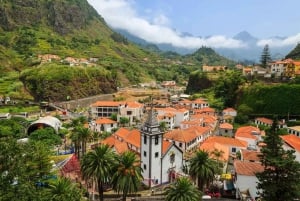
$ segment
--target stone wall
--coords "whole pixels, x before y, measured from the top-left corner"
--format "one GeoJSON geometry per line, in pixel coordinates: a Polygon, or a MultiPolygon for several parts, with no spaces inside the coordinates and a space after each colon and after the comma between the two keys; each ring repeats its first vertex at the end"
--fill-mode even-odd
{"type": "Polygon", "coordinates": [[[105,101],[112,101],[113,99],[113,94],[102,94],[104,95],[99,95],[85,98],[81,99],[72,100],[68,101],[54,103],[54,105],[55,105],[62,108],[69,110],[73,110],[77,108],[83,108],[88,107],[93,103],[104,100],[105,101]]]}

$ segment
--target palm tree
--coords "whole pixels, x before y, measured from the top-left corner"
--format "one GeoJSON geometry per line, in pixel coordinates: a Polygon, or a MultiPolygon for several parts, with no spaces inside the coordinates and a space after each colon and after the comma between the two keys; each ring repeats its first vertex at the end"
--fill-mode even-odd
{"type": "Polygon", "coordinates": [[[189,178],[185,177],[180,177],[173,183],[167,187],[166,186],[165,195],[166,195],[165,200],[168,201],[197,201],[201,200],[201,193],[192,183],[189,178]]]}
{"type": "Polygon", "coordinates": [[[81,170],[83,178],[87,180],[92,179],[97,184],[100,200],[103,201],[103,199],[104,185],[109,183],[110,182],[113,169],[116,165],[116,157],[112,149],[107,145],[101,145],[94,148],[96,149],[84,155],[81,161],[81,170]]]}
{"type": "Polygon", "coordinates": [[[90,139],[92,135],[90,130],[89,129],[82,126],[76,128],[76,132],[78,133],[80,139],[81,147],[81,155],[83,156],[86,152],[86,148],[88,140],[90,139]]]}
{"type": "Polygon", "coordinates": [[[125,201],[128,194],[137,192],[138,188],[140,184],[143,179],[142,172],[142,170],[140,166],[140,161],[138,161],[136,156],[133,152],[127,151],[123,153],[118,157],[118,165],[116,166],[116,170],[112,178],[112,182],[113,188],[118,193],[122,192],[122,200],[125,201]]]}
{"type": "Polygon", "coordinates": [[[60,179],[53,181],[55,182],[50,183],[48,190],[49,196],[49,200],[52,201],[59,201],[63,200],[74,201],[81,201],[83,197],[82,192],[76,185],[77,184],[72,183],[72,181],[66,178],[58,178],[60,179]]]}
{"type": "Polygon", "coordinates": [[[213,181],[215,175],[218,171],[217,164],[214,160],[209,158],[209,156],[208,152],[200,150],[195,153],[195,154],[190,160],[190,169],[189,173],[193,178],[197,179],[197,182],[199,190],[203,191],[204,186],[205,184],[209,184],[209,182],[213,181]]]}
{"type": "Polygon", "coordinates": [[[224,155],[224,151],[222,150],[214,149],[211,153],[216,159],[219,167],[222,168],[223,167],[222,162],[220,159],[224,155]]]}

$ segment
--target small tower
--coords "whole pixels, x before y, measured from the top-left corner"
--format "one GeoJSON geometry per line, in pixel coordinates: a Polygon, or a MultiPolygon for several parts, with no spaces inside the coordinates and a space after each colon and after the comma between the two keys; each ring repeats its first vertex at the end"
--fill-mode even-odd
{"type": "Polygon", "coordinates": [[[144,183],[150,187],[156,185],[161,184],[162,180],[162,164],[161,159],[162,155],[163,133],[160,129],[160,127],[157,119],[157,115],[153,109],[153,103],[151,109],[148,114],[147,120],[144,124],[141,129],[141,167],[143,170],[144,183]]]}

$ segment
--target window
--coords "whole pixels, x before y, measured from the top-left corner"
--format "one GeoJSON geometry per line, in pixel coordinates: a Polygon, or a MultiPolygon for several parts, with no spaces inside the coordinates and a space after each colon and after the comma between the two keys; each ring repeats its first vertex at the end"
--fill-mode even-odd
{"type": "Polygon", "coordinates": [[[144,144],[147,144],[147,136],[144,136],[144,144]]]}
{"type": "Polygon", "coordinates": [[[170,154],[170,163],[172,163],[172,165],[175,161],[175,154],[176,153],[172,152],[170,154]]]}
{"type": "Polygon", "coordinates": [[[232,149],[233,154],[234,153],[236,152],[236,148],[234,146],[232,149]]]}
{"type": "Polygon", "coordinates": [[[158,138],[160,137],[156,136],[155,137],[155,145],[159,144],[158,143],[158,138]]]}
{"type": "Polygon", "coordinates": [[[147,155],[146,151],[145,150],[143,154],[145,158],[147,155]]]}
{"type": "Polygon", "coordinates": [[[146,168],[146,164],[145,163],[143,167],[144,169],[144,170],[148,169],[146,168]]]}
{"type": "Polygon", "coordinates": [[[155,157],[156,159],[159,155],[159,153],[157,152],[155,152],[155,157]]]}
{"type": "Polygon", "coordinates": [[[132,115],[132,111],[127,111],[127,115],[132,115]]]}
{"type": "Polygon", "coordinates": [[[179,143],[179,147],[182,148],[182,143],[179,143]]]}

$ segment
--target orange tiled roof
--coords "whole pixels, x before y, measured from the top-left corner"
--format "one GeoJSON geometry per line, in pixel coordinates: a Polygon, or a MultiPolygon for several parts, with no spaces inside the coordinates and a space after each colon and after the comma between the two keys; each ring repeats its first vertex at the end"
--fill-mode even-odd
{"type": "Polygon", "coordinates": [[[115,132],[115,135],[123,139],[127,139],[126,138],[129,133],[131,131],[125,128],[121,127],[120,129],[115,132]]]}
{"type": "Polygon", "coordinates": [[[244,141],[237,139],[229,137],[218,136],[214,136],[209,138],[204,142],[211,142],[227,145],[231,146],[242,147],[246,148],[248,144],[246,141],[244,141]]]}
{"type": "Polygon", "coordinates": [[[257,156],[261,153],[257,151],[245,150],[247,149],[242,149],[241,152],[241,154],[244,160],[251,161],[260,161],[260,158],[257,156]]]}
{"type": "Polygon", "coordinates": [[[118,154],[120,154],[124,152],[129,150],[128,146],[126,142],[121,142],[117,140],[116,139],[114,146],[114,148],[118,154]]]}
{"type": "Polygon", "coordinates": [[[115,143],[115,141],[117,141],[113,135],[110,136],[104,139],[101,143],[102,144],[106,144],[110,146],[111,147],[113,147],[115,143]]]}
{"type": "Polygon", "coordinates": [[[132,108],[139,108],[143,107],[143,104],[139,103],[135,101],[131,102],[128,102],[124,103],[127,104],[127,107],[132,108]]]}
{"type": "Polygon", "coordinates": [[[176,115],[173,113],[165,113],[164,116],[167,117],[174,117],[176,115]]]}
{"type": "Polygon", "coordinates": [[[195,133],[186,131],[186,130],[179,129],[175,129],[175,130],[170,131],[164,134],[164,138],[167,139],[173,140],[178,142],[182,142],[186,143],[191,141],[197,137],[197,135],[195,133]]]}
{"type": "Polygon", "coordinates": [[[131,130],[127,136],[126,139],[124,139],[127,143],[131,144],[138,148],[140,148],[141,144],[141,135],[139,130],[135,129],[133,130],[131,130]]]}
{"type": "Polygon", "coordinates": [[[283,140],[286,143],[297,151],[300,152],[300,138],[292,134],[288,134],[290,135],[284,135],[280,136],[283,140]]]}
{"type": "Polygon", "coordinates": [[[203,104],[207,104],[208,102],[203,99],[199,98],[190,102],[193,102],[191,103],[203,104]]]}
{"type": "Polygon", "coordinates": [[[92,104],[91,106],[94,107],[118,107],[120,104],[120,102],[110,101],[97,101],[97,102],[92,104]]]}
{"type": "Polygon", "coordinates": [[[192,110],[195,112],[193,113],[207,113],[205,112],[214,113],[215,111],[215,109],[210,107],[205,107],[201,109],[196,109],[192,110]]]}
{"type": "Polygon", "coordinates": [[[261,172],[265,169],[264,168],[261,164],[262,163],[248,162],[237,160],[235,160],[234,163],[234,168],[237,174],[240,175],[251,176],[255,176],[256,173],[261,172]]]}
{"type": "Polygon", "coordinates": [[[261,134],[261,130],[260,132],[259,128],[252,126],[245,126],[238,128],[235,134],[235,137],[241,137],[253,139],[257,139],[256,138],[253,134],[257,134],[259,135],[261,134]]]}
{"type": "Polygon", "coordinates": [[[227,108],[222,111],[224,112],[235,112],[237,111],[233,108],[227,108]]]}
{"type": "Polygon", "coordinates": [[[198,126],[195,126],[185,129],[187,131],[191,131],[196,132],[197,137],[198,136],[201,136],[208,133],[210,130],[208,127],[198,126]]]}
{"type": "Polygon", "coordinates": [[[260,117],[256,118],[256,120],[266,124],[272,125],[273,121],[273,120],[263,117],[260,117]]]}
{"type": "Polygon", "coordinates": [[[201,145],[200,145],[199,149],[202,150],[206,151],[208,152],[210,157],[219,160],[224,161],[228,161],[229,159],[229,148],[226,146],[222,145],[218,143],[210,142],[206,142],[206,141],[201,145]],[[221,156],[218,158],[212,153],[216,151],[217,150],[222,152],[221,156]]]}
{"type": "Polygon", "coordinates": [[[177,111],[175,108],[169,107],[165,107],[167,108],[155,108],[155,110],[159,111],[163,111],[167,113],[171,113],[169,112],[173,113],[177,111]]]}
{"type": "Polygon", "coordinates": [[[222,123],[222,125],[221,123],[219,127],[222,129],[233,129],[233,125],[228,123],[222,123]]]}
{"type": "Polygon", "coordinates": [[[164,140],[163,141],[162,150],[162,154],[165,154],[169,148],[172,144],[171,142],[164,140]]]}
{"type": "Polygon", "coordinates": [[[108,118],[99,118],[94,122],[97,124],[110,124],[117,123],[117,122],[108,118]]]}

